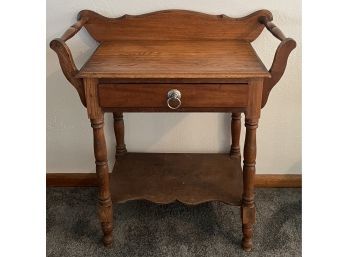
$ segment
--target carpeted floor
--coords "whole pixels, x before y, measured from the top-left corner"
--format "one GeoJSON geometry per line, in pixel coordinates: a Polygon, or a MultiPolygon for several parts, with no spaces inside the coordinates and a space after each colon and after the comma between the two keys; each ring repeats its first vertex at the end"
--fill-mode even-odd
{"type": "Polygon", "coordinates": [[[157,257],[206,256],[260,256],[264,257],[273,256],[292,257],[301,256],[301,189],[257,189],[256,196],[257,217],[255,226],[254,249],[251,253],[244,253],[240,246],[242,234],[239,208],[215,202],[192,206],[186,206],[179,203],[175,203],[168,205],[158,205],[142,201],[136,201],[114,206],[114,243],[112,249],[105,249],[100,242],[102,234],[97,216],[96,203],[96,188],[47,188],[47,256],[67,256],[71,257],[80,256],[116,256],[130,257],[145,256],[157,257]]]}

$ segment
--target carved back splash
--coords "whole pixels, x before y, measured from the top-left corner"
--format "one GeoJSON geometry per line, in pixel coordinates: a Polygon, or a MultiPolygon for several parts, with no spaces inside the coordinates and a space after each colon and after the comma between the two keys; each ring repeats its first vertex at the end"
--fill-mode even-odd
{"type": "Polygon", "coordinates": [[[267,10],[260,10],[241,18],[233,18],[223,15],[211,15],[192,11],[180,10],[170,10],[160,11],[139,15],[126,15],[116,18],[108,18],[89,10],[83,10],[78,14],[78,19],[87,19],[85,27],[91,36],[98,42],[104,41],[121,40],[206,40],[243,39],[251,42],[256,39],[265,26],[259,22],[259,18],[263,16],[272,21],[272,14],[267,10]]]}

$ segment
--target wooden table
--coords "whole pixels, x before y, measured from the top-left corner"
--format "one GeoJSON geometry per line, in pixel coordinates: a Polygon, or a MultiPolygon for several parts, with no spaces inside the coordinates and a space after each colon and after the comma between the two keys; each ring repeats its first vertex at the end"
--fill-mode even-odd
{"type": "Polygon", "coordinates": [[[243,239],[243,248],[249,251],[252,247],[252,227],[255,221],[254,184],[256,149],[256,131],[262,107],[266,104],[270,91],[283,75],[289,54],[297,46],[293,39],[285,37],[282,33],[272,22],[272,14],[266,10],[260,10],[242,18],[231,18],[224,15],[211,15],[189,11],[171,10],[157,12],[136,16],[125,15],[118,18],[107,18],[87,9],[78,14],[78,21],[59,38],[53,40],[50,45],[57,54],[64,74],[77,91],[83,104],[86,108],[93,129],[96,170],[99,184],[99,216],[104,235],[103,241],[106,246],[110,246],[112,242],[112,202],[117,203],[140,199],[162,204],[178,201],[187,204],[197,204],[209,201],[219,201],[241,207],[243,239]],[[197,154],[127,153],[124,137],[123,112],[227,112],[232,113],[231,129],[232,141],[230,153],[222,154],[197,154]],[[83,26],[100,45],[80,70],[76,68],[70,51],[65,42],[76,34],[83,26]],[[251,42],[257,38],[265,26],[281,42],[276,51],[271,69],[267,70],[252,47],[251,42]],[[116,161],[113,171],[109,177],[106,145],[103,128],[105,112],[113,112],[116,141],[116,161]],[[243,168],[242,170],[240,149],[241,113],[245,114],[246,135],[245,139],[243,168]]]}

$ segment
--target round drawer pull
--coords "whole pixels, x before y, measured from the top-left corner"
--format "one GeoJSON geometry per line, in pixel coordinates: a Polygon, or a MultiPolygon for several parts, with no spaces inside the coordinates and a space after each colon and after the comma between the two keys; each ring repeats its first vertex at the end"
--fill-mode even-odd
{"type": "Polygon", "coordinates": [[[180,107],[181,105],[181,92],[179,90],[175,89],[171,89],[167,94],[167,104],[170,109],[176,109],[180,107]]]}

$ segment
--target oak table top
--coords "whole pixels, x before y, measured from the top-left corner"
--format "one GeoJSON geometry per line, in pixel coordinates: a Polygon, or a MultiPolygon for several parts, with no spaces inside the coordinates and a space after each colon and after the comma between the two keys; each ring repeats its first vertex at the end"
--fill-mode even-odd
{"type": "Polygon", "coordinates": [[[120,40],[102,42],[77,75],[78,78],[85,78],[89,77],[98,78],[240,78],[263,77],[270,77],[269,73],[249,42],[241,40],[166,40],[120,40]]]}
{"type": "Polygon", "coordinates": [[[252,248],[253,228],[255,221],[254,178],[256,170],[256,132],[262,108],[266,105],[271,90],[283,76],[289,55],[296,46],[294,39],[285,37],[281,30],[272,23],[272,14],[267,10],[260,10],[240,18],[232,18],[225,15],[212,15],[182,10],[167,10],[134,16],[126,15],[116,18],[108,18],[89,10],[82,10],[78,15],[78,21],[67,30],[62,36],[51,41],[50,46],[57,54],[64,75],[77,91],[82,103],[86,108],[93,130],[94,153],[98,186],[98,212],[103,234],[103,244],[110,248],[113,242],[113,205],[134,200],[146,200],[156,203],[165,204],[177,201],[192,205],[210,201],[219,201],[240,207],[243,237],[242,242],[243,249],[249,252],[252,248]],[[123,112],[227,112],[232,114],[231,133],[226,138],[231,144],[230,151],[225,153],[128,153],[124,139],[125,129],[123,118],[123,112]],[[80,70],[76,66],[66,41],[84,28],[99,45],[89,59],[80,70]],[[251,44],[265,28],[280,41],[270,69],[266,69],[251,44]],[[106,141],[104,133],[104,115],[107,111],[113,113],[116,143],[115,166],[109,176],[106,141]],[[246,131],[242,158],[240,146],[241,114],[244,114],[246,131]]]}

